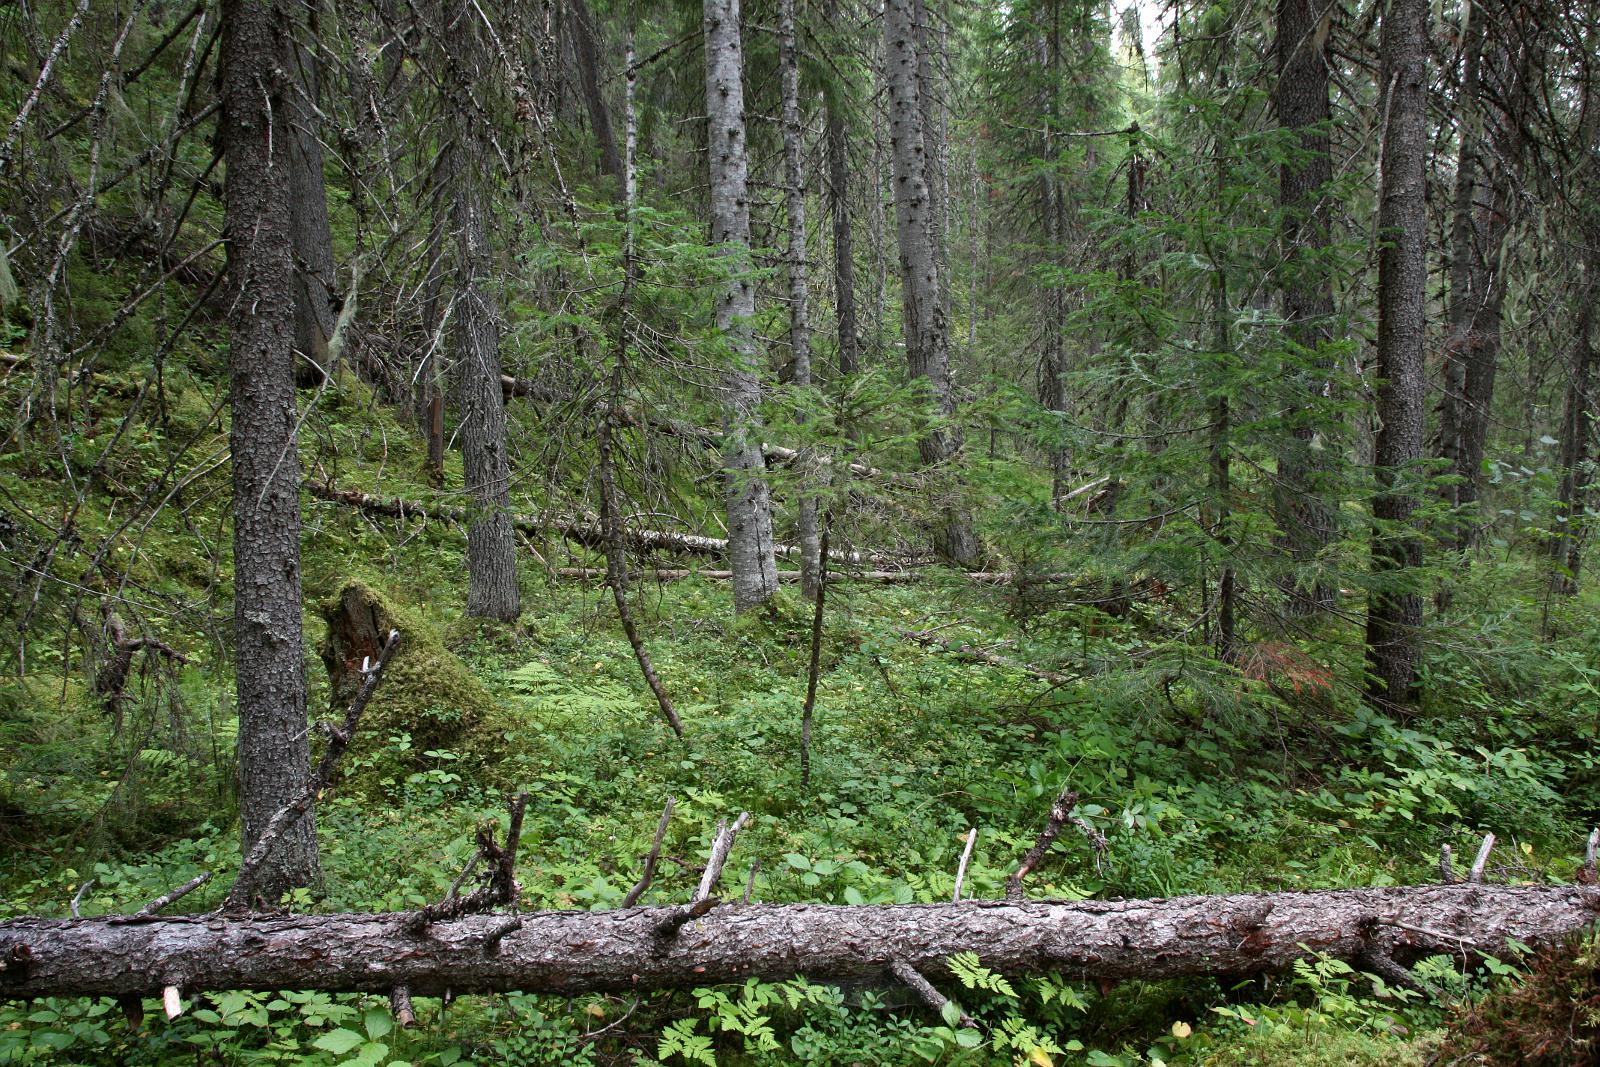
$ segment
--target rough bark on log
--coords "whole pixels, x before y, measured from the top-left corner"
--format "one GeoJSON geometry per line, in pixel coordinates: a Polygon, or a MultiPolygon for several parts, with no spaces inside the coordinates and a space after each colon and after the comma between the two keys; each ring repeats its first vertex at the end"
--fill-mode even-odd
{"type": "Polygon", "coordinates": [[[882,906],[726,904],[684,924],[671,939],[659,936],[660,924],[683,905],[594,912],[529,912],[487,952],[486,940],[503,928],[505,915],[477,915],[431,924],[421,936],[407,932],[410,913],[229,917],[217,913],[130,921],[25,918],[0,923],[0,998],[58,995],[156,996],[171,985],[190,991],[233,989],[391,992],[402,985],[414,996],[517,990],[566,994],[610,990],[643,990],[805,975],[817,981],[890,981],[894,962],[939,975],[952,954],[975,951],[987,967],[1004,972],[1055,972],[1071,979],[1150,979],[1204,975],[1245,975],[1282,970],[1311,950],[1352,961],[1379,950],[1402,963],[1435,953],[1506,955],[1509,938],[1534,947],[1548,945],[1600,919],[1600,888],[1581,886],[1502,886],[1461,884],[1123,901],[1033,902],[971,901],[953,904],[882,906]]]}

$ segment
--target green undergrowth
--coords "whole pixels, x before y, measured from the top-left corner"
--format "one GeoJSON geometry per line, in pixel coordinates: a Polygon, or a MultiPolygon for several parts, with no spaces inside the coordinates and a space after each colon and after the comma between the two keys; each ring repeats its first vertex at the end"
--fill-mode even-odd
{"type": "MultiPolygon", "coordinates": [[[[1296,640],[1254,638],[1237,665],[1220,664],[1187,638],[1174,606],[1151,594],[1114,613],[1076,603],[1036,602],[935,570],[908,587],[836,582],[829,591],[809,789],[801,787],[798,754],[811,616],[794,597],[735,622],[726,583],[702,579],[634,586],[634,613],[688,732],[679,742],[662,723],[601,585],[555,579],[525,555],[522,618],[507,628],[463,620],[463,537],[449,524],[367,517],[308,496],[304,505],[307,668],[314,713],[334,704],[322,662],[323,602],[354,581],[370,592],[407,640],[318,814],[325,883],[286,902],[297,910],[403,909],[439,899],[476,848],[471,835],[521,788],[531,793],[519,870],[524,908],[612,908],[635,879],[665,798],[678,800],[648,904],[681,901],[693,890],[718,818],[751,811],[720,890],[737,897],[752,874],[756,900],[854,903],[947,901],[967,830],[979,830],[963,895],[994,899],[1064,785],[1079,792],[1077,813],[1107,836],[1106,856],[1066,833],[1027,883],[1035,897],[1123,897],[1394,884],[1435,879],[1441,843],[1470,858],[1483,831],[1500,834],[1506,879],[1570,879],[1583,829],[1596,817],[1600,684],[1591,601],[1568,606],[1555,643],[1533,643],[1538,608],[1510,575],[1499,594],[1458,598],[1455,636],[1430,645],[1424,709],[1407,721],[1372,714],[1360,701],[1360,647],[1337,621],[1296,640]],[[1066,674],[1062,685],[906,639],[916,629],[1066,674]]],[[[1051,976],[998,978],[970,959],[930,977],[981,1021],[977,1032],[950,1025],[901,991],[781,982],[624,998],[504,996],[418,1002],[419,1026],[401,1034],[375,997],[205,993],[173,1024],[151,1002],[135,1028],[108,1002],[62,1000],[0,1007],[0,1063],[1013,1064],[1420,1064],[1447,1012],[1324,960],[1290,976],[1236,987],[1211,980],[1088,986],[1051,976]]],[[[226,468],[214,466],[226,424],[212,416],[203,374],[170,367],[165,406],[134,421],[150,455],[92,484],[55,566],[66,582],[43,586],[22,674],[0,686],[0,915],[61,914],[84,881],[84,914],[128,911],[204,869],[217,876],[190,899],[196,909],[217,905],[237,864],[231,680],[224,665],[230,622],[226,468]],[[137,662],[119,721],[90,690],[95,671],[73,601],[91,614],[116,589],[152,610],[139,619],[189,658],[185,664],[137,662]],[[157,476],[180,437],[188,502],[125,529],[128,484],[157,476]]],[[[310,474],[349,488],[411,497],[432,494],[410,427],[347,380],[321,396],[307,418],[301,462],[310,474]]],[[[8,512],[21,507],[19,552],[42,552],[63,509],[60,460],[36,450],[0,455],[8,512]]],[[[79,444],[87,463],[130,399],[103,382],[104,405],[79,444]]],[[[537,547],[549,567],[595,564],[594,555],[548,542],[537,547]]],[[[26,574],[12,570],[11,621],[29,603],[26,574]]],[[[443,493],[460,487],[454,460],[443,493]]]]}

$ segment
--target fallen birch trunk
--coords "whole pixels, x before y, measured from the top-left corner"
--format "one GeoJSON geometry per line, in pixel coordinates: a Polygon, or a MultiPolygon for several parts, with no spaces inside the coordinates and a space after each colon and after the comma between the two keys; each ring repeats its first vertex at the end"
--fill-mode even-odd
{"type": "Polygon", "coordinates": [[[1204,975],[1236,976],[1284,970],[1310,950],[1386,972],[1426,954],[1508,956],[1512,942],[1547,946],[1600,919],[1600,888],[1589,886],[1508,886],[1465,884],[1120,901],[1036,902],[968,901],[953,904],[870,906],[727,904],[694,915],[685,905],[593,911],[530,912],[514,918],[486,913],[421,924],[414,913],[234,917],[221,914],[73,919],[24,918],[0,923],[0,997],[21,998],[56,995],[158,996],[171,986],[189,992],[228,989],[358,991],[427,995],[521,991],[566,994],[613,990],[639,991],[804,975],[813,980],[891,982],[897,965],[939,978],[954,953],[976,952],[986,967],[1006,973],[1053,972],[1070,979],[1154,979],[1204,975]]]}

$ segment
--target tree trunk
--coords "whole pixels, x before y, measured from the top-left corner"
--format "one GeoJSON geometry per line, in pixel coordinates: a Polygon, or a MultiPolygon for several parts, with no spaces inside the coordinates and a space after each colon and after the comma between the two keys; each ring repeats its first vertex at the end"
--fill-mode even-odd
{"type": "MultiPolygon", "coordinates": [[[[336,370],[330,364],[329,342],[333,335],[337,316],[334,301],[336,273],[325,189],[319,112],[321,75],[319,58],[313,48],[297,44],[293,48],[297,85],[290,103],[290,134],[288,138],[291,237],[294,259],[294,339],[299,358],[295,363],[296,380],[301,385],[316,385],[336,370]]],[[[317,42],[320,31],[321,0],[293,0],[302,39],[317,42]]]]}
{"type": "Polygon", "coordinates": [[[761,399],[760,365],[754,335],[755,293],[750,256],[750,225],[739,0],[703,0],[712,242],[730,274],[716,308],[716,325],[726,344],[728,362],[721,379],[730,563],[735,574],[733,589],[735,611],[742,611],[767,601],[777,590],[770,497],[759,441],[758,407],[761,399]]]}
{"type": "MultiPolygon", "coordinates": [[[[468,590],[466,614],[510,623],[520,614],[515,534],[510,513],[510,474],[499,349],[500,323],[495,297],[487,288],[492,277],[484,180],[488,159],[478,117],[458,112],[451,116],[452,143],[448,149],[449,210],[456,246],[456,282],[450,341],[465,483],[474,510],[467,537],[468,590]]],[[[469,9],[461,7],[449,31],[450,45],[469,70],[479,51],[469,9]]]]}
{"type": "MultiPolygon", "coordinates": [[[[1284,263],[1282,291],[1287,340],[1293,358],[1305,364],[1292,376],[1303,394],[1325,395],[1331,367],[1320,351],[1327,344],[1335,304],[1325,256],[1330,243],[1326,189],[1333,179],[1329,125],[1330,119],[1328,44],[1332,7],[1330,0],[1278,0],[1274,104],[1279,125],[1297,134],[1294,156],[1279,169],[1284,263]]],[[[1287,405],[1293,421],[1278,458],[1275,517],[1282,534],[1280,544],[1294,567],[1312,564],[1335,537],[1335,516],[1324,495],[1333,447],[1319,447],[1319,438],[1327,429],[1317,415],[1316,403],[1287,405]]],[[[1307,613],[1332,609],[1337,590],[1324,580],[1302,581],[1292,576],[1283,583],[1291,612],[1307,613]]]]}
{"type": "MultiPolygon", "coordinates": [[[[1472,527],[1460,513],[1477,502],[1498,358],[1506,278],[1500,261],[1512,204],[1508,156],[1497,162],[1490,151],[1487,104],[1482,88],[1484,13],[1474,4],[1463,9],[1468,20],[1463,47],[1463,82],[1459,109],[1463,112],[1453,200],[1450,240],[1448,327],[1444,353],[1444,380],[1439,406],[1439,452],[1454,480],[1444,488],[1445,502],[1457,511],[1460,522],[1454,540],[1457,548],[1465,548],[1472,542],[1472,527]],[[1487,202],[1480,202],[1480,191],[1488,185],[1487,202]]],[[[1519,140],[1516,118],[1508,115],[1502,147],[1514,156],[1519,140]]],[[[1519,78],[1509,106],[1522,95],[1519,78]]]]}
{"type": "Polygon", "coordinates": [[[1550,543],[1554,591],[1569,597],[1577,594],[1588,497],[1587,486],[1594,479],[1592,448],[1595,423],[1598,417],[1594,386],[1594,333],[1600,273],[1600,235],[1591,238],[1579,299],[1561,437],[1555,536],[1550,543]]]}
{"type": "Polygon", "coordinates": [[[159,996],[168,985],[190,992],[238,989],[390,992],[398,987],[423,996],[510,991],[569,995],[792,979],[799,972],[814,981],[887,983],[896,963],[942,981],[952,954],[974,952],[986,967],[1008,974],[1052,972],[1070,980],[1151,980],[1202,975],[1237,977],[1285,970],[1313,952],[1384,968],[1430,954],[1508,956],[1513,942],[1546,947],[1594,922],[1600,911],[1600,890],[1592,887],[1454,885],[1116,901],[966,902],[918,905],[722,905],[683,923],[684,905],[613,910],[522,913],[516,926],[504,915],[477,915],[411,928],[416,913],[233,917],[217,914],[147,919],[18,919],[0,924],[0,996],[159,996]]]}
{"type": "MultiPolygon", "coordinates": [[[[915,11],[917,0],[887,0],[884,22],[894,193],[903,292],[904,336],[910,373],[929,384],[942,420],[918,441],[922,461],[929,466],[947,466],[958,459],[963,445],[960,428],[953,420],[955,406],[949,359],[949,326],[944,307],[932,201],[926,178],[925,155],[915,11]]],[[[958,506],[934,535],[934,549],[943,557],[961,565],[973,565],[981,555],[968,516],[958,506]]]]}
{"type": "Polygon", "coordinates": [[[830,95],[827,100],[826,133],[829,174],[831,217],[834,248],[838,358],[838,373],[841,378],[856,373],[860,365],[860,339],[857,319],[853,230],[849,199],[849,166],[845,119],[842,102],[830,95]]]}
{"type": "Polygon", "coordinates": [[[570,18],[565,21],[571,32],[574,55],[577,63],[580,89],[590,120],[591,128],[599,149],[601,172],[615,178],[619,184],[624,182],[623,163],[619,153],[603,94],[597,33],[593,16],[584,0],[569,0],[570,18]]]}
{"type": "MultiPolygon", "coordinates": [[[[812,385],[807,252],[806,247],[806,192],[803,162],[804,135],[799,98],[799,62],[794,13],[794,0],[779,0],[779,31],[782,96],[782,130],[785,165],[785,198],[787,229],[787,265],[790,311],[790,340],[793,385],[805,389],[812,385]]],[[[799,482],[796,538],[801,550],[801,587],[804,598],[817,599],[821,580],[820,537],[816,499],[810,492],[813,471],[808,455],[804,455],[797,471],[799,482]]]]}
{"type": "MultiPolygon", "coordinates": [[[[1061,124],[1058,103],[1062,77],[1058,3],[1051,6],[1051,30],[1039,40],[1041,65],[1048,73],[1043,111],[1044,122],[1042,158],[1045,167],[1041,182],[1048,263],[1064,265],[1067,224],[1066,199],[1058,167],[1055,133],[1061,124]]],[[[1040,286],[1045,305],[1043,332],[1043,361],[1041,379],[1041,404],[1048,412],[1066,413],[1066,368],[1064,363],[1067,301],[1059,279],[1040,286]]],[[[1053,440],[1048,449],[1052,478],[1051,504],[1059,510],[1061,498],[1068,489],[1067,451],[1053,440]]],[[[1059,434],[1060,427],[1052,428],[1052,438],[1059,434]]]]}
{"type": "MultiPolygon", "coordinates": [[[[231,297],[228,304],[233,512],[235,666],[239,724],[238,750],[243,848],[247,853],[275,812],[299,793],[309,774],[300,563],[299,469],[293,345],[295,295],[290,188],[273,153],[291,142],[292,88],[286,81],[291,45],[291,14],[285,0],[227,0],[222,17],[222,139],[226,170],[225,203],[231,297]]],[[[312,884],[321,876],[313,819],[308,815],[287,833],[256,877],[253,894],[272,902],[290,888],[312,884]]]]}
{"type": "Polygon", "coordinates": [[[1382,137],[1382,165],[1378,224],[1380,233],[1377,346],[1379,427],[1374,458],[1378,492],[1373,503],[1372,577],[1367,624],[1367,661],[1372,677],[1369,695],[1379,705],[1404,705],[1411,701],[1419,655],[1422,597],[1406,585],[1422,562],[1422,546],[1414,526],[1416,464],[1423,455],[1426,264],[1425,176],[1427,157],[1426,96],[1427,0],[1392,0],[1382,23],[1382,114],[1387,116],[1382,137]]]}

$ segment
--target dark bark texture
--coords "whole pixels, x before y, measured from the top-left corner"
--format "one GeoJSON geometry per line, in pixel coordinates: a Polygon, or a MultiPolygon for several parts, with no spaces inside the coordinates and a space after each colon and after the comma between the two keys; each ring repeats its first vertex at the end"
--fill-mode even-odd
{"type": "Polygon", "coordinates": [[[1367,620],[1367,663],[1372,676],[1371,697],[1383,706],[1409,703],[1416,677],[1423,606],[1421,594],[1407,587],[1408,573],[1422,564],[1422,544],[1414,528],[1415,492],[1409,485],[1424,446],[1426,250],[1425,177],[1428,149],[1426,113],[1427,0],[1393,0],[1383,17],[1381,85],[1385,87],[1382,112],[1387,117],[1382,140],[1382,165],[1378,224],[1380,232],[1377,345],[1378,419],[1374,464],[1379,489],[1373,503],[1372,583],[1367,620]]]}
{"type": "Polygon", "coordinates": [[[414,996],[517,990],[565,994],[612,990],[627,992],[805,975],[813,980],[887,982],[896,961],[930,975],[943,974],[951,954],[976,951],[986,966],[1006,973],[1053,972],[1075,980],[1157,979],[1199,975],[1239,976],[1284,970],[1313,950],[1346,960],[1408,960],[1433,953],[1507,955],[1510,938],[1535,947],[1554,943],[1600,918],[1600,889],[1589,887],[1453,885],[1120,901],[966,902],[906,906],[721,905],[669,932],[685,906],[521,914],[521,926],[487,944],[508,923],[504,915],[476,915],[419,927],[414,913],[231,918],[217,913],[143,921],[23,919],[0,923],[0,996],[92,995],[151,996],[172,985],[188,991],[235,989],[389,992],[402,985],[414,996]]]}
{"type": "MultiPolygon", "coordinates": [[[[233,508],[235,662],[239,724],[238,749],[243,846],[247,852],[272,816],[303,787],[309,772],[300,562],[299,469],[293,359],[294,297],[289,186],[284,174],[293,92],[284,75],[289,66],[291,15],[285,0],[230,0],[224,6],[222,26],[222,136],[227,170],[225,201],[229,264],[229,350],[233,508]]],[[[307,817],[289,831],[257,876],[256,893],[274,901],[286,889],[313,883],[320,875],[313,819],[307,817]]]]}
{"type": "MultiPolygon", "coordinates": [[[[510,514],[510,473],[499,348],[501,328],[496,299],[489,289],[491,274],[488,209],[481,183],[488,157],[477,117],[459,113],[453,116],[453,140],[446,169],[451,183],[450,217],[456,244],[456,285],[451,334],[453,373],[465,482],[475,510],[468,529],[467,561],[469,573],[467,615],[510,622],[520,614],[520,596],[517,583],[515,534],[510,514]]],[[[451,33],[453,50],[465,62],[478,53],[468,10],[462,10],[451,33]]]]}

